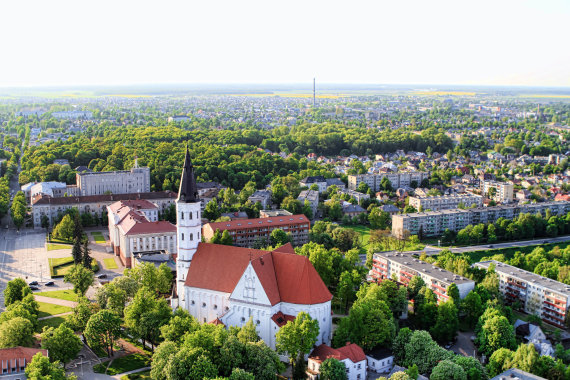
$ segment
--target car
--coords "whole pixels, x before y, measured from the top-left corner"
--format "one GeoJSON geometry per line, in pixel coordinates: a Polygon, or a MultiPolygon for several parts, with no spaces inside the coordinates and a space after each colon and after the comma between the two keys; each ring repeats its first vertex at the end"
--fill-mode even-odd
{"type": "Polygon", "coordinates": [[[33,281],[29,283],[29,286],[37,286],[40,284],[36,281],[33,281]]]}
{"type": "Polygon", "coordinates": [[[96,277],[99,279],[105,279],[107,278],[107,274],[101,274],[96,277]]]}
{"type": "Polygon", "coordinates": [[[31,287],[30,285],[30,289],[33,291],[36,291],[41,289],[37,286],[32,285],[31,287]]]}
{"type": "Polygon", "coordinates": [[[52,281],[49,281],[44,284],[46,286],[53,286],[56,284],[52,281]]]}

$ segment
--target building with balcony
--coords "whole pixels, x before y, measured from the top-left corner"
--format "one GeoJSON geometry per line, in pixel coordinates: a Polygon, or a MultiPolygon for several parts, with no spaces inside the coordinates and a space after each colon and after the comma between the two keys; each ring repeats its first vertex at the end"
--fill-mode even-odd
{"type": "Polygon", "coordinates": [[[351,190],[357,190],[358,186],[363,182],[367,184],[369,188],[376,192],[380,190],[383,178],[387,177],[390,182],[393,189],[404,187],[411,187],[412,183],[415,183],[416,187],[420,185],[423,180],[429,178],[429,172],[413,171],[408,171],[404,172],[397,172],[373,174],[348,175],[348,188],[351,190]]]}
{"type": "Polygon", "coordinates": [[[380,282],[387,279],[392,279],[395,277],[398,282],[406,286],[414,276],[418,276],[422,278],[426,284],[435,294],[440,302],[444,302],[448,300],[447,288],[452,284],[456,284],[459,290],[460,298],[464,298],[470,291],[474,289],[475,283],[474,281],[458,275],[415,258],[408,254],[402,254],[395,252],[386,252],[384,253],[375,253],[373,257],[373,265],[367,277],[368,281],[380,282]]]}
{"type": "Polygon", "coordinates": [[[560,201],[518,205],[504,205],[492,207],[482,207],[470,209],[462,209],[422,212],[405,214],[397,214],[392,216],[392,235],[398,237],[402,237],[407,234],[414,235],[421,233],[425,236],[441,236],[446,229],[454,231],[458,231],[469,225],[492,223],[496,222],[501,217],[512,220],[517,217],[522,213],[528,213],[535,214],[539,212],[544,216],[547,210],[550,210],[551,215],[563,215],[570,212],[570,202],[560,201]]]}
{"type": "Polygon", "coordinates": [[[420,196],[414,196],[409,198],[409,205],[414,207],[416,210],[421,211],[426,210],[437,211],[454,209],[458,209],[461,204],[464,208],[479,207],[483,206],[482,196],[468,193],[464,194],[455,194],[440,196],[428,196],[424,197],[420,196]]]}
{"type": "Polygon", "coordinates": [[[564,329],[565,325],[564,323],[568,310],[568,306],[570,295],[570,286],[565,284],[536,274],[510,265],[493,260],[489,260],[474,264],[475,267],[481,268],[487,270],[491,264],[495,264],[495,271],[499,277],[499,289],[509,304],[513,304],[518,301],[518,303],[525,312],[539,316],[545,322],[564,329]]]}
{"type": "Polygon", "coordinates": [[[227,230],[232,238],[233,245],[241,247],[253,247],[254,243],[259,240],[264,239],[268,241],[273,230],[280,229],[287,233],[291,233],[292,244],[297,246],[307,244],[309,237],[310,220],[304,215],[300,214],[296,215],[262,218],[210,223],[203,225],[202,232],[204,237],[208,242],[212,237],[217,229],[222,233],[227,230]]]}
{"type": "Polygon", "coordinates": [[[514,188],[514,184],[510,183],[491,181],[483,181],[482,188],[483,194],[488,195],[492,199],[497,202],[504,203],[511,203],[513,200],[514,188]],[[495,193],[492,195],[490,194],[495,193]]]}

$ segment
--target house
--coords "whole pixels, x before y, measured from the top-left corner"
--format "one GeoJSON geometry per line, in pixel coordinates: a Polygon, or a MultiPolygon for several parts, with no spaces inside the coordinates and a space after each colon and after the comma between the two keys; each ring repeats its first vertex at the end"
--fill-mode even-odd
{"type": "Polygon", "coordinates": [[[271,204],[271,192],[268,190],[256,190],[249,198],[248,196],[248,201],[249,201],[253,204],[260,202],[261,205],[263,209],[264,209],[268,208],[271,204]]]}
{"type": "Polygon", "coordinates": [[[391,350],[387,348],[377,348],[373,350],[366,353],[367,362],[368,370],[378,373],[387,373],[391,371],[394,365],[394,356],[391,350]]]}
{"type": "Polygon", "coordinates": [[[346,205],[342,207],[342,209],[344,216],[354,217],[367,212],[366,211],[365,209],[358,205],[354,205],[350,204],[351,205],[346,205]]]}
{"type": "Polygon", "coordinates": [[[397,207],[391,204],[381,205],[380,207],[382,211],[387,212],[391,215],[394,215],[399,213],[400,211],[401,210],[397,207]]]}
{"type": "Polygon", "coordinates": [[[290,216],[294,215],[290,212],[286,210],[282,209],[279,209],[275,210],[260,210],[260,218],[266,218],[284,216],[290,216]]]}
{"type": "Polygon", "coordinates": [[[315,380],[318,378],[320,366],[327,358],[334,358],[344,363],[347,371],[347,380],[362,380],[366,379],[367,367],[367,359],[361,347],[353,343],[347,343],[346,345],[337,349],[332,348],[325,344],[322,344],[316,347],[310,354],[308,360],[308,374],[310,380],[315,380]]]}
{"type": "Polygon", "coordinates": [[[326,192],[327,188],[327,184],[326,179],[322,176],[309,176],[311,177],[306,177],[299,182],[300,187],[306,187],[310,188],[315,183],[318,187],[318,193],[322,193],[326,192]]]}
{"type": "Polygon", "coordinates": [[[328,188],[334,185],[335,187],[336,185],[339,190],[343,190],[346,189],[346,186],[344,182],[343,182],[338,178],[330,178],[326,179],[326,186],[328,191],[328,188]]]}
{"type": "Polygon", "coordinates": [[[489,380],[516,380],[514,379],[523,380],[546,380],[545,378],[523,371],[516,368],[511,368],[504,372],[503,372],[492,378],[489,380]]]}
{"type": "Polygon", "coordinates": [[[304,206],[306,200],[308,202],[310,206],[312,211],[313,217],[316,217],[317,212],[318,208],[319,198],[319,192],[318,192],[314,190],[303,190],[299,195],[297,199],[300,202],[301,206],[304,206]]]}
{"type": "Polygon", "coordinates": [[[25,368],[32,359],[35,354],[40,353],[48,358],[48,350],[32,348],[20,346],[16,347],[0,349],[0,363],[2,371],[0,377],[0,378],[13,379],[22,379],[26,378],[25,372],[25,368]]]}
{"type": "MultiPolygon", "coordinates": [[[[530,200],[531,194],[531,192],[527,190],[524,189],[519,191],[516,194],[516,199],[519,201],[526,201],[530,200]]],[[[570,200],[569,198],[568,200],[570,200]]]]}
{"type": "Polygon", "coordinates": [[[517,336],[522,338],[525,342],[534,344],[536,350],[540,356],[554,356],[554,349],[551,343],[546,338],[546,336],[540,327],[536,325],[518,319],[514,324],[515,331],[517,336]]]}
{"type": "Polygon", "coordinates": [[[247,219],[249,218],[246,212],[242,211],[237,211],[235,212],[222,213],[221,216],[222,217],[227,217],[231,220],[240,220],[247,219]]]}

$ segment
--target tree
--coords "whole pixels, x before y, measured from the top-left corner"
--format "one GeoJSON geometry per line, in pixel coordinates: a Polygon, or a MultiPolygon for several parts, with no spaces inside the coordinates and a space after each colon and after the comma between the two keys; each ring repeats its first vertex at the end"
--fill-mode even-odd
{"type": "Polygon", "coordinates": [[[425,283],[423,279],[419,276],[414,276],[410,281],[408,284],[407,289],[408,295],[408,299],[412,300],[415,299],[421,289],[421,288],[425,286],[425,283]]]}
{"type": "Polygon", "coordinates": [[[46,234],[48,231],[50,226],[50,222],[48,216],[46,215],[42,215],[41,220],[41,227],[45,229],[46,229],[46,234]]]}
{"type": "Polygon", "coordinates": [[[216,377],[218,373],[216,366],[212,362],[205,354],[203,350],[198,348],[189,349],[189,348],[184,347],[175,354],[171,356],[164,370],[166,373],[166,380],[183,380],[185,379],[192,380],[211,379],[216,377]]]}
{"type": "Polygon", "coordinates": [[[389,213],[384,211],[378,207],[374,207],[370,212],[368,218],[371,228],[376,229],[381,229],[383,230],[387,228],[391,218],[389,213]]]}
{"type": "Polygon", "coordinates": [[[4,297],[4,302],[5,306],[8,306],[15,302],[20,301],[26,296],[32,293],[31,289],[25,281],[21,278],[15,278],[7,283],[6,289],[3,291],[4,297]]]}
{"type": "Polygon", "coordinates": [[[493,316],[485,321],[478,335],[477,340],[478,343],[482,352],[489,356],[494,352],[500,348],[507,348],[512,349],[515,345],[515,338],[513,326],[509,322],[507,318],[503,316],[493,316]]]}
{"type": "Polygon", "coordinates": [[[532,343],[528,344],[520,344],[517,349],[514,353],[510,362],[510,367],[515,367],[521,370],[528,372],[534,373],[537,364],[539,359],[539,356],[533,344],[532,343]]]}
{"type": "Polygon", "coordinates": [[[429,380],[467,380],[467,377],[462,367],[450,360],[443,360],[434,367],[429,380]]]}
{"type": "Polygon", "coordinates": [[[113,353],[113,346],[115,341],[120,337],[121,329],[121,320],[117,315],[108,310],[102,310],[91,316],[85,327],[84,335],[88,343],[92,347],[99,347],[105,350],[110,358],[113,353]]]}
{"type": "Polygon", "coordinates": [[[405,347],[405,358],[403,365],[408,367],[414,364],[416,364],[420,373],[430,373],[437,363],[443,360],[449,360],[453,358],[454,354],[437,345],[428,332],[421,330],[415,330],[412,334],[408,342],[405,347]]]}
{"type": "Polygon", "coordinates": [[[70,214],[66,214],[63,218],[54,228],[52,232],[52,236],[59,239],[67,241],[72,241],[74,237],[75,228],[75,224],[73,219],[70,214]]]}
{"type": "Polygon", "coordinates": [[[80,351],[83,345],[80,338],[69,328],[64,324],[62,324],[56,328],[45,326],[41,335],[42,348],[48,350],[50,361],[61,361],[65,369],[65,364],[76,357],[80,351]]]}
{"type": "Polygon", "coordinates": [[[334,358],[329,358],[324,360],[321,365],[319,369],[320,374],[320,378],[324,380],[346,380],[347,376],[346,367],[344,363],[334,358]]]}
{"type": "Polygon", "coordinates": [[[291,242],[291,235],[282,230],[283,229],[276,228],[271,232],[270,237],[271,244],[274,246],[281,246],[288,243],[289,242],[291,242]]]}
{"type": "Polygon", "coordinates": [[[83,256],[82,245],[81,241],[79,239],[75,239],[74,242],[72,249],[72,255],[75,264],[81,264],[83,260],[83,256]]]}
{"type": "Polygon", "coordinates": [[[253,322],[253,317],[250,317],[247,323],[242,327],[241,328],[237,335],[238,340],[242,343],[244,344],[250,342],[256,342],[260,340],[259,336],[258,336],[256,328],[253,322]]]}
{"type": "Polygon", "coordinates": [[[394,356],[394,362],[400,365],[404,363],[403,362],[405,357],[405,347],[411,338],[412,332],[409,328],[406,327],[399,330],[398,334],[394,340],[393,344],[392,349],[394,356]]]}
{"type": "Polygon", "coordinates": [[[143,342],[148,341],[153,345],[160,339],[160,328],[169,321],[171,314],[169,306],[164,298],[157,299],[155,293],[147,288],[143,287],[137,293],[129,305],[125,309],[125,323],[135,337],[141,338],[143,342]]]}
{"type": "Polygon", "coordinates": [[[466,374],[467,380],[482,380],[488,378],[487,373],[481,362],[473,357],[469,356],[456,355],[453,359],[453,362],[461,366],[466,374]]]}
{"type": "Polygon", "coordinates": [[[92,271],[79,264],[75,264],[64,276],[64,281],[73,284],[74,292],[80,296],[84,296],[89,287],[93,284],[94,280],[94,275],[92,271]]]}
{"type": "Polygon", "coordinates": [[[154,352],[152,357],[151,372],[151,378],[158,380],[167,380],[167,375],[165,371],[165,368],[169,361],[171,357],[175,355],[179,350],[179,346],[173,341],[167,340],[158,346],[154,352]]]}
{"type": "Polygon", "coordinates": [[[84,267],[89,270],[91,269],[92,257],[91,259],[90,253],[91,251],[89,247],[89,241],[86,237],[83,241],[82,254],[82,262],[84,267]]]}
{"type": "Polygon", "coordinates": [[[447,294],[450,298],[455,304],[455,305],[459,306],[460,302],[460,297],[459,290],[456,284],[452,282],[448,287],[446,291],[447,294]]]}
{"type": "Polygon", "coordinates": [[[74,330],[79,331],[84,331],[87,324],[92,315],[93,315],[99,311],[97,305],[92,303],[85,297],[79,297],[78,303],[72,311],[72,314],[68,318],[68,323],[74,330]]]}
{"type": "Polygon", "coordinates": [[[294,371],[294,364],[301,355],[308,354],[312,349],[317,340],[319,333],[319,324],[317,320],[313,320],[310,315],[304,312],[300,312],[293,321],[288,321],[286,325],[279,330],[276,335],[276,351],[282,354],[288,354],[293,371],[294,371]]]}
{"type": "Polygon", "coordinates": [[[302,207],[301,212],[303,214],[309,219],[313,219],[314,216],[312,207],[310,203],[306,198],[302,207]]]}
{"type": "Polygon", "coordinates": [[[441,343],[451,342],[456,336],[459,324],[458,315],[458,311],[453,301],[448,301],[439,305],[437,309],[437,316],[436,323],[430,331],[435,340],[441,343]]]}
{"type": "Polygon", "coordinates": [[[281,204],[281,208],[286,210],[292,213],[293,214],[299,214],[301,211],[301,206],[300,201],[290,196],[286,196],[283,200],[281,204]]]}
{"type": "Polygon", "coordinates": [[[196,331],[199,327],[198,321],[185,310],[181,308],[177,308],[174,312],[172,317],[167,324],[163,325],[160,329],[162,338],[168,341],[179,342],[184,336],[187,332],[191,332],[196,331]]]}
{"type": "Polygon", "coordinates": [[[234,368],[229,378],[229,380],[255,380],[255,376],[254,375],[239,368],[234,368]]]}
{"type": "Polygon", "coordinates": [[[386,191],[392,191],[393,189],[391,182],[388,178],[389,177],[383,177],[380,184],[380,188],[386,191]]]}
{"type": "Polygon", "coordinates": [[[30,321],[34,329],[37,327],[38,321],[38,311],[31,308],[22,301],[17,302],[13,303],[6,309],[6,311],[0,314],[0,324],[17,317],[21,317],[30,321]]]}
{"type": "Polygon", "coordinates": [[[494,377],[506,370],[510,368],[510,364],[512,360],[513,352],[509,349],[505,348],[501,348],[497,350],[490,356],[489,361],[487,368],[490,377],[494,377]]]}
{"type": "Polygon", "coordinates": [[[337,287],[337,298],[343,302],[345,307],[345,313],[348,312],[349,303],[353,301],[356,293],[355,289],[361,282],[359,273],[355,269],[351,272],[347,271],[342,272],[337,287]]]}
{"type": "Polygon", "coordinates": [[[32,360],[28,363],[25,369],[25,373],[28,379],[33,380],[75,380],[76,376],[72,375],[66,376],[64,369],[57,362],[53,363],[45,356],[40,352],[33,356],[32,360]]]}
{"type": "Polygon", "coordinates": [[[22,317],[16,317],[0,324],[0,348],[6,348],[18,346],[24,346],[28,347],[32,346],[33,342],[34,329],[32,324],[29,320],[22,317]]]}
{"type": "Polygon", "coordinates": [[[477,292],[471,290],[467,295],[461,302],[461,310],[465,317],[468,325],[472,326],[476,324],[479,318],[484,311],[482,303],[481,298],[477,292]]]}
{"type": "Polygon", "coordinates": [[[218,206],[216,197],[215,199],[214,197],[210,202],[207,203],[204,209],[203,216],[209,220],[209,221],[213,221],[219,218],[221,214],[221,212],[218,206]]]}
{"type": "Polygon", "coordinates": [[[339,202],[337,201],[333,201],[326,204],[327,214],[330,219],[335,221],[341,219],[342,215],[342,208],[339,202]]]}
{"type": "Polygon", "coordinates": [[[166,294],[170,293],[172,286],[173,275],[171,270],[166,263],[162,263],[158,268],[157,282],[156,287],[159,293],[166,294]]]}

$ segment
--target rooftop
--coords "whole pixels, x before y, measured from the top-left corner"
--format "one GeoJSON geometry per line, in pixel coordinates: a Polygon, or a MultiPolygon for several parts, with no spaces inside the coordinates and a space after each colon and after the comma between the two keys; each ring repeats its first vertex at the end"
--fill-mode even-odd
{"type": "Polygon", "coordinates": [[[391,261],[395,262],[408,268],[415,272],[422,273],[439,280],[448,283],[464,284],[465,283],[472,283],[473,281],[436,266],[417,259],[408,254],[402,254],[394,252],[386,252],[382,253],[375,253],[374,257],[382,257],[391,261]]]}
{"type": "Polygon", "coordinates": [[[452,199],[469,197],[470,198],[482,198],[482,196],[481,195],[477,195],[470,193],[466,193],[462,194],[453,194],[437,196],[414,196],[410,198],[423,199],[452,199]]]}
{"type": "Polygon", "coordinates": [[[177,194],[171,191],[161,191],[159,192],[146,192],[140,193],[118,194],[110,194],[66,197],[61,197],[55,198],[47,196],[39,196],[31,202],[35,205],[70,205],[84,203],[111,202],[125,200],[133,200],[144,199],[148,200],[157,199],[176,199],[177,194]]]}
{"type": "Polygon", "coordinates": [[[570,285],[565,284],[516,267],[494,260],[489,260],[476,263],[473,265],[487,269],[491,263],[495,264],[495,271],[497,272],[504,273],[525,281],[562,294],[567,297],[570,297],[570,285]]]}
{"type": "Polygon", "coordinates": [[[235,230],[247,228],[252,228],[272,226],[284,226],[292,224],[310,223],[309,219],[303,214],[277,217],[259,218],[253,219],[237,220],[226,222],[216,222],[207,224],[214,232],[217,228],[221,231],[226,230],[235,230]]]}

